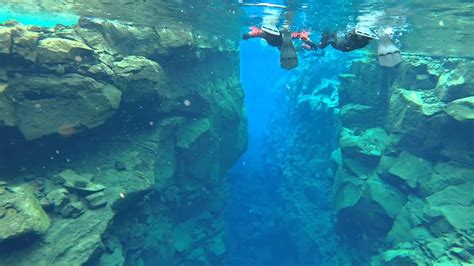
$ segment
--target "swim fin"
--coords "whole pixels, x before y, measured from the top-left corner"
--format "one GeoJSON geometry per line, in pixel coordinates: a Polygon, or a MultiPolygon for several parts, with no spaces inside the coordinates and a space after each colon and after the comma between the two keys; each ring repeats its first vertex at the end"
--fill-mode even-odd
{"type": "Polygon", "coordinates": [[[391,40],[389,36],[385,34],[379,37],[377,45],[377,51],[378,61],[381,66],[389,67],[393,67],[397,65],[403,61],[399,48],[395,46],[395,45],[391,40]]]}
{"type": "Polygon", "coordinates": [[[290,70],[298,66],[298,62],[297,53],[295,48],[293,45],[292,39],[291,32],[286,29],[282,30],[281,31],[283,41],[282,45],[280,49],[280,64],[283,69],[290,70]]]}

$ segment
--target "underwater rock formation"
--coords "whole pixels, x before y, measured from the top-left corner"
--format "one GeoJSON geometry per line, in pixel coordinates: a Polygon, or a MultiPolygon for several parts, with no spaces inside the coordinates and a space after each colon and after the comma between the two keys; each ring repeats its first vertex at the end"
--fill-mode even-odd
{"type": "Polygon", "coordinates": [[[340,146],[342,154],[342,164],[337,171],[334,189],[338,233],[353,250],[352,254],[365,264],[369,261],[374,265],[430,265],[434,263],[454,265],[474,263],[474,192],[474,139],[472,135],[474,128],[472,117],[474,88],[472,63],[465,59],[457,58],[436,59],[425,56],[415,56],[405,55],[405,63],[394,69],[380,69],[375,62],[365,59],[355,60],[348,74],[341,75],[340,99],[342,124],[340,136],[340,146]]]}
{"type": "Polygon", "coordinates": [[[0,167],[5,185],[0,186],[0,197],[11,197],[12,205],[2,205],[1,224],[15,223],[19,215],[27,218],[22,228],[0,228],[0,265],[178,265],[219,264],[224,257],[223,225],[220,214],[227,200],[223,175],[246,147],[246,120],[243,111],[243,94],[239,83],[237,49],[233,40],[217,40],[175,21],[164,29],[96,19],[83,18],[75,27],[57,26],[53,28],[26,26],[10,21],[0,25],[0,133],[0,167]],[[18,189],[26,185],[31,193],[23,197],[18,189]],[[183,34],[171,34],[172,29],[183,34]],[[30,209],[20,208],[27,203],[30,209]]]}
{"type": "Polygon", "coordinates": [[[344,62],[339,63],[329,62],[327,58],[309,56],[301,61],[302,71],[281,88],[286,98],[285,103],[277,107],[267,137],[267,148],[265,154],[267,176],[278,184],[278,206],[275,219],[272,224],[287,235],[279,233],[280,238],[287,242],[285,253],[291,251],[290,255],[285,255],[284,265],[345,265],[346,261],[339,245],[334,225],[334,218],[330,196],[332,187],[334,171],[334,166],[331,161],[332,153],[337,147],[339,125],[337,104],[339,83],[335,81],[338,73],[345,69],[344,62]]]}

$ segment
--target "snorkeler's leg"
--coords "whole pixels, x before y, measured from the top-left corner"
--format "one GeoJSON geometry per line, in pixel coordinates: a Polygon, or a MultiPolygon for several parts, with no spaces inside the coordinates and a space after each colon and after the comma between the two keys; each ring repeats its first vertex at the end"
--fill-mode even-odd
{"type": "Polygon", "coordinates": [[[283,69],[285,69],[289,70],[294,68],[298,66],[298,60],[296,50],[293,45],[291,32],[287,30],[283,30],[281,31],[283,42],[283,43],[280,49],[280,64],[283,69]]]}
{"type": "Polygon", "coordinates": [[[377,45],[377,51],[378,61],[381,66],[390,67],[396,66],[397,65],[403,61],[400,50],[399,49],[392,41],[389,36],[385,34],[379,37],[377,45]]]}
{"type": "Polygon", "coordinates": [[[263,32],[260,28],[256,27],[251,27],[249,32],[243,35],[242,38],[243,40],[247,40],[251,38],[254,38],[263,37],[263,32]]]}
{"type": "Polygon", "coordinates": [[[334,46],[336,38],[336,34],[335,33],[331,33],[328,31],[324,31],[322,35],[321,42],[320,40],[319,47],[320,49],[324,49],[325,48],[330,44],[333,46],[334,46]]]}

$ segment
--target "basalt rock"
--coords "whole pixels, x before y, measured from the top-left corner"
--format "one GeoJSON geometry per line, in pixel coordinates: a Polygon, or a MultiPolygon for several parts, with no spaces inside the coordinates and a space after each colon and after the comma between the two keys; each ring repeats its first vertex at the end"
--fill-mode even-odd
{"type": "Polygon", "coordinates": [[[22,77],[10,80],[8,86],[3,93],[12,107],[16,125],[27,139],[34,139],[46,135],[56,133],[64,135],[70,135],[82,130],[99,126],[112,116],[119,106],[121,98],[121,92],[113,85],[101,83],[93,79],[76,74],[69,74],[61,77],[46,75],[22,77]]]}
{"type": "Polygon", "coordinates": [[[474,258],[472,233],[474,229],[474,212],[472,208],[474,183],[471,177],[473,166],[472,149],[474,142],[472,135],[472,109],[471,62],[456,58],[440,60],[428,57],[408,56],[405,63],[394,71],[382,72],[373,71],[374,62],[357,61],[341,83],[342,124],[343,128],[340,137],[342,153],[342,163],[338,170],[334,187],[339,234],[344,237],[365,247],[365,260],[373,265],[422,265],[436,263],[447,265],[458,265],[473,262],[474,258]],[[360,84],[352,75],[357,76],[359,80],[380,75],[381,83],[360,84]],[[378,91],[387,92],[385,100],[368,95],[378,91]],[[366,126],[377,124],[381,119],[383,123],[376,131],[366,126]],[[375,109],[379,117],[370,116],[369,109],[375,109]],[[383,81],[387,73],[391,75],[387,83],[383,81]],[[368,158],[376,158],[369,165],[368,158]],[[380,134],[368,134],[371,130],[380,134]],[[373,240],[380,240],[382,244],[378,244],[373,240]],[[388,105],[379,105],[384,102],[388,105]]]}
{"type": "Polygon", "coordinates": [[[159,28],[122,22],[83,18],[76,27],[31,28],[15,23],[0,25],[0,130],[8,132],[0,143],[1,148],[8,147],[11,157],[0,161],[0,167],[18,175],[11,178],[23,183],[27,175],[31,183],[37,178],[30,173],[40,173],[46,181],[41,191],[36,191],[51,217],[52,225],[42,236],[41,241],[32,241],[27,249],[20,248],[0,254],[1,265],[98,265],[154,263],[173,265],[222,264],[224,259],[222,211],[226,204],[227,195],[222,181],[224,174],[246,148],[246,124],[243,109],[243,95],[239,81],[237,48],[229,39],[217,40],[196,31],[193,27],[172,20],[169,27],[159,28]],[[12,127],[18,129],[27,139],[22,139],[12,127]],[[175,231],[176,243],[170,242],[175,231]]]}
{"type": "Polygon", "coordinates": [[[474,121],[474,96],[470,96],[472,97],[468,97],[456,100],[450,103],[446,106],[446,112],[453,118],[458,121],[463,122],[470,122],[474,121]]]}
{"type": "Polygon", "coordinates": [[[49,228],[51,223],[50,219],[43,209],[30,188],[23,186],[18,186],[14,187],[7,187],[0,195],[0,243],[3,244],[7,241],[17,238],[44,234],[49,228]]]}

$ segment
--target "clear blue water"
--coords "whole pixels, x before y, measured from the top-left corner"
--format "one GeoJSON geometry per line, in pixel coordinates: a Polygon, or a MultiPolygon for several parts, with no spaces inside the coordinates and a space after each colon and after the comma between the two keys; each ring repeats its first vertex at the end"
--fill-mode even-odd
{"type": "MultiPolygon", "coordinates": [[[[289,174],[281,171],[285,168],[299,169],[299,173],[292,173],[294,178],[307,182],[310,169],[319,169],[318,165],[309,167],[306,162],[313,160],[314,154],[321,154],[321,169],[326,169],[330,159],[325,155],[337,146],[337,125],[332,118],[323,114],[318,117],[295,117],[300,99],[294,97],[304,90],[311,90],[328,79],[337,83],[338,75],[345,73],[350,67],[352,60],[373,55],[373,46],[346,54],[329,47],[323,52],[310,52],[299,49],[300,68],[289,72],[279,67],[279,51],[259,39],[239,42],[241,83],[245,94],[245,106],[248,119],[248,149],[229,171],[226,178],[230,192],[228,205],[223,213],[226,224],[226,265],[235,266],[331,265],[331,253],[340,248],[332,215],[330,197],[334,173],[316,173],[319,179],[310,194],[313,205],[302,208],[315,218],[314,228],[304,228],[309,231],[318,229],[321,234],[310,240],[319,245],[308,245],[309,238],[295,239],[295,235],[302,234],[299,221],[285,221],[282,211],[292,207],[282,196],[282,186],[289,174]],[[304,141],[312,143],[311,147],[305,147],[304,141]],[[294,159],[295,153],[302,157],[294,159]],[[301,250],[302,245],[308,249],[301,250]]],[[[377,9],[391,10],[379,22],[385,25],[391,25],[395,31],[395,35],[398,41],[408,32],[419,30],[424,25],[414,25],[412,20],[407,22],[407,17],[413,17],[414,11],[407,12],[407,3],[400,4],[394,1],[339,1],[273,1],[274,4],[286,4],[295,10],[293,30],[311,30],[313,40],[318,41],[322,32],[327,29],[346,30],[358,22],[369,20],[377,15],[377,9]]],[[[52,27],[57,24],[72,25],[77,23],[79,16],[72,13],[44,12],[40,13],[0,7],[0,23],[12,19],[27,25],[52,27]]],[[[237,7],[240,33],[246,32],[249,26],[259,25],[264,21],[284,21],[285,11],[277,8],[241,7],[234,1],[229,6],[237,7]]],[[[417,47],[408,47],[412,53],[424,53],[417,47]]],[[[404,43],[399,43],[404,48],[404,43]]]]}
{"type": "Polygon", "coordinates": [[[76,24],[79,18],[79,16],[72,13],[46,12],[35,12],[24,10],[13,9],[10,7],[0,6],[0,24],[8,20],[14,20],[19,22],[25,25],[33,25],[47,27],[53,27],[60,24],[67,26],[71,26],[76,24]]]}

